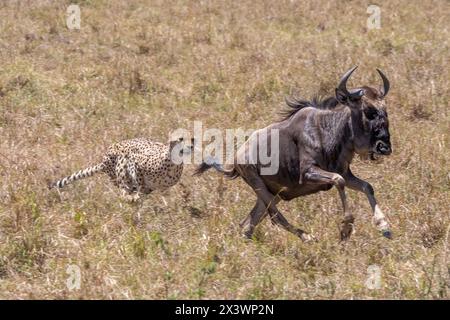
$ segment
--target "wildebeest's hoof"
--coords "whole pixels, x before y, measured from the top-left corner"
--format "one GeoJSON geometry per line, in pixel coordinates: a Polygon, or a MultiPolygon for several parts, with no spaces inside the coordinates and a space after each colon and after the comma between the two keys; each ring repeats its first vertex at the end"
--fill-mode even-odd
{"type": "Polygon", "coordinates": [[[392,232],[389,230],[383,230],[382,233],[383,236],[388,239],[392,239],[393,235],[392,237],[392,232]]]}
{"type": "Polygon", "coordinates": [[[243,230],[242,235],[245,239],[250,240],[254,239],[253,238],[253,231],[251,230],[243,230]]]}
{"type": "Polygon", "coordinates": [[[341,227],[340,235],[341,241],[345,241],[348,240],[353,233],[354,231],[352,224],[343,224],[342,229],[341,227]]]}
{"type": "Polygon", "coordinates": [[[317,242],[317,239],[312,235],[307,233],[303,233],[298,237],[300,237],[302,241],[306,243],[313,242],[317,242]]]}

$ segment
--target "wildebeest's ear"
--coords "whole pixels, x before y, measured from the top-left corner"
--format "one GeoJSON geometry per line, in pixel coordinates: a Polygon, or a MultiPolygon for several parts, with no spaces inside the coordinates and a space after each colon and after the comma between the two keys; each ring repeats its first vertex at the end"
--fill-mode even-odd
{"type": "Polygon", "coordinates": [[[361,99],[361,98],[364,94],[365,93],[363,89],[357,89],[357,90],[351,93],[350,95],[350,99],[351,101],[355,101],[361,99]]]}
{"type": "Polygon", "coordinates": [[[364,90],[362,89],[355,90],[354,92],[345,92],[342,90],[338,88],[335,90],[336,98],[340,104],[346,104],[350,101],[356,101],[360,99],[364,94],[364,90]]]}

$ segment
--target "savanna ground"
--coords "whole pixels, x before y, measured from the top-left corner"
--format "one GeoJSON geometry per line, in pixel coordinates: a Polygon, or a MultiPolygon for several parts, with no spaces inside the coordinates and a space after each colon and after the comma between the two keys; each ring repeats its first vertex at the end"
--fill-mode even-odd
{"type": "Polygon", "coordinates": [[[132,0],[38,1],[2,0],[0,10],[0,298],[147,299],[247,298],[252,299],[381,299],[449,299],[450,132],[449,1],[382,1],[381,6],[381,29],[367,29],[369,1],[159,1],[132,0]],[[356,216],[356,233],[347,243],[340,243],[338,228],[342,213],[336,189],[279,205],[291,222],[313,233],[320,241],[308,244],[265,221],[258,228],[253,242],[242,239],[238,223],[251,210],[255,198],[250,188],[241,180],[228,181],[211,172],[199,178],[191,177],[193,166],[186,168],[181,184],[164,193],[153,193],[140,208],[123,201],[105,176],[99,176],[76,183],[59,192],[47,189],[46,180],[59,178],[98,161],[109,144],[128,138],[146,136],[164,142],[174,128],[192,129],[193,121],[201,120],[204,126],[219,128],[260,128],[277,119],[286,94],[309,97],[317,92],[330,95],[343,72],[353,65],[360,65],[349,85],[380,84],[375,68],[382,68],[392,83],[388,103],[394,154],[375,163],[356,159],[353,168],[358,175],[372,183],[381,206],[391,222],[394,240],[383,239],[371,223],[371,210],[364,195],[349,191],[351,208],[356,216]],[[69,30],[66,25],[66,8],[73,2],[81,7],[81,30],[69,30]],[[66,284],[70,264],[81,269],[81,289],[69,290],[66,284]],[[380,268],[381,287],[373,289],[366,286],[372,265],[380,268]],[[142,219],[136,219],[138,209],[142,219]]]}

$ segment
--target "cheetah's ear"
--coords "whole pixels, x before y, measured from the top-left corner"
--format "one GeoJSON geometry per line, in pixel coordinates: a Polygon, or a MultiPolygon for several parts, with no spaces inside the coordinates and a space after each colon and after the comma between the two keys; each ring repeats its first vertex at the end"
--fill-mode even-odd
{"type": "Polygon", "coordinates": [[[171,151],[177,144],[178,144],[182,142],[183,142],[184,138],[182,137],[178,137],[180,138],[175,138],[170,140],[169,143],[169,147],[171,151]]]}
{"type": "Polygon", "coordinates": [[[179,140],[170,140],[169,143],[169,147],[171,151],[179,142],[179,140]]]}

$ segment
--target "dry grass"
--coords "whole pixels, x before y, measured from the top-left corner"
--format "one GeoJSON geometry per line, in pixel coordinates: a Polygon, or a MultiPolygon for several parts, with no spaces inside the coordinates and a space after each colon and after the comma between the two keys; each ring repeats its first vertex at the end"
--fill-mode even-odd
{"type": "Polygon", "coordinates": [[[308,1],[171,1],[43,0],[33,1],[5,0],[0,5],[0,298],[38,298],[129,299],[232,298],[269,299],[352,298],[449,299],[450,133],[449,3],[445,1],[418,1],[382,2],[382,30],[366,30],[368,1],[308,1]],[[354,171],[374,185],[380,204],[390,219],[396,239],[389,241],[381,237],[371,224],[370,208],[363,195],[350,192],[351,207],[357,218],[357,232],[348,243],[339,244],[337,227],[342,215],[336,190],[282,204],[280,208],[293,223],[313,232],[321,241],[308,245],[266,221],[258,228],[255,241],[245,241],[239,234],[238,222],[249,212],[255,200],[252,191],[241,181],[224,181],[215,173],[192,179],[188,167],[182,183],[164,194],[154,193],[139,209],[120,200],[117,192],[103,176],[76,183],[60,193],[46,190],[46,178],[54,179],[97,161],[109,144],[129,137],[148,136],[164,142],[169,132],[176,127],[192,128],[192,120],[202,120],[205,126],[222,128],[259,128],[275,120],[285,95],[296,91],[307,98],[317,91],[331,94],[340,74],[355,63],[361,65],[351,84],[379,83],[375,70],[379,66],[389,77],[393,86],[388,101],[395,154],[378,163],[355,161],[354,171]],[[81,5],[82,21],[80,31],[69,31],[65,25],[65,10],[71,2],[81,5]],[[68,264],[78,264],[82,273],[81,290],[68,291],[66,284],[68,264]],[[371,291],[365,285],[368,266],[376,264],[382,271],[382,287],[371,291]],[[138,224],[135,219],[138,209],[143,217],[138,224]]]}

